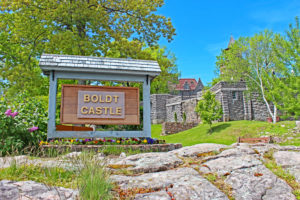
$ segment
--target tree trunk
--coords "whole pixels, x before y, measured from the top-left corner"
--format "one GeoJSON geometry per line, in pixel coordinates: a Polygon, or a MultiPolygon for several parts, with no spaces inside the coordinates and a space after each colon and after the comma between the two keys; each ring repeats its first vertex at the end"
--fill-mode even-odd
{"type": "Polygon", "coordinates": [[[275,124],[277,121],[277,109],[275,103],[274,105],[273,118],[273,123],[275,124]]]}

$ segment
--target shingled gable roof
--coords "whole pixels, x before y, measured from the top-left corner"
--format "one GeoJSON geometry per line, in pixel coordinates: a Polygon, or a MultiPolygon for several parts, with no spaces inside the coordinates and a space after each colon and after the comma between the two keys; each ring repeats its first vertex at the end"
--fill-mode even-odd
{"type": "Polygon", "coordinates": [[[44,74],[48,75],[50,71],[55,70],[53,71],[76,72],[80,72],[103,73],[127,74],[136,75],[149,75],[150,77],[154,77],[158,75],[161,71],[160,67],[157,61],[149,60],[122,59],[116,58],[97,57],[85,56],[66,55],[48,54],[43,54],[40,59],[40,63],[39,64],[44,74]]]}
{"type": "Polygon", "coordinates": [[[197,81],[194,79],[190,78],[187,78],[183,79],[179,79],[179,83],[176,87],[176,90],[186,90],[184,89],[184,85],[187,81],[187,84],[189,84],[190,88],[190,90],[195,90],[197,85],[197,81]]]}

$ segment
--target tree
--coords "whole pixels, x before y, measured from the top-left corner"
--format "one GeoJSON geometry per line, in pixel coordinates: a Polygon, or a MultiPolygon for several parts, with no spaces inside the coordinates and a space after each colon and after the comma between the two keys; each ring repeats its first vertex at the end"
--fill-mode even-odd
{"type": "Polygon", "coordinates": [[[227,50],[222,51],[221,55],[217,57],[217,65],[220,69],[222,79],[229,81],[238,81],[242,80],[246,81],[250,94],[257,93],[266,106],[269,114],[272,118],[274,123],[276,123],[277,111],[277,98],[278,92],[273,92],[278,90],[276,82],[282,78],[280,74],[275,73],[279,65],[275,52],[272,46],[274,42],[274,35],[271,31],[266,31],[256,34],[252,37],[242,37],[237,41],[227,50]]]}
{"type": "Polygon", "coordinates": [[[200,118],[205,124],[209,124],[209,131],[211,134],[212,130],[211,125],[212,125],[212,121],[217,120],[221,118],[223,113],[222,110],[222,108],[219,102],[215,99],[215,95],[209,90],[207,90],[203,95],[203,99],[200,100],[197,105],[195,109],[195,111],[199,114],[200,118]]]}
{"type": "Polygon", "coordinates": [[[29,90],[33,88],[39,91],[33,91],[34,94],[40,91],[39,87],[46,85],[42,77],[38,64],[38,59],[43,52],[48,53],[79,55],[90,56],[103,56],[106,51],[110,48],[113,41],[119,41],[123,39],[134,39],[151,46],[155,45],[162,36],[170,42],[175,34],[175,30],[170,19],[155,13],[157,9],[164,4],[164,0],[144,0],[143,2],[136,0],[117,1],[113,0],[69,0],[65,1],[49,0],[11,0],[11,1],[0,1],[0,64],[1,78],[5,80],[9,83],[11,95],[21,90],[29,90]],[[22,74],[21,78],[18,74],[22,74]]]}
{"type": "Polygon", "coordinates": [[[277,102],[279,102],[277,105],[280,110],[285,111],[287,116],[293,116],[297,119],[300,115],[300,54],[300,32],[299,19],[297,16],[295,19],[295,27],[290,23],[289,29],[286,33],[286,38],[280,35],[276,35],[275,40],[273,47],[281,65],[277,69],[277,73],[281,74],[283,78],[279,79],[276,83],[279,89],[277,97],[277,102]]]}
{"type": "Polygon", "coordinates": [[[156,94],[161,93],[170,93],[169,83],[177,83],[179,74],[178,71],[177,66],[175,63],[176,59],[174,55],[166,50],[166,48],[158,47],[159,46],[148,47],[144,44],[136,40],[130,41],[124,39],[119,41],[113,42],[110,49],[104,55],[110,57],[123,58],[127,58],[147,60],[156,60],[161,67],[161,71],[160,75],[153,80],[151,84],[151,92],[156,94]]]}

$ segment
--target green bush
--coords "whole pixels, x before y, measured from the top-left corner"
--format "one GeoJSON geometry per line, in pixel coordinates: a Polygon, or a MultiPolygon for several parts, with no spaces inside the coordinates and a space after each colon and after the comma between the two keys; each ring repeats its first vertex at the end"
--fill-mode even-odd
{"type": "Polygon", "coordinates": [[[3,97],[0,98],[0,156],[1,156],[13,153],[23,153],[27,147],[37,147],[40,140],[46,139],[47,121],[47,112],[45,106],[42,101],[37,98],[32,98],[28,97],[24,94],[21,94],[14,99],[15,100],[8,101],[3,97]]]}

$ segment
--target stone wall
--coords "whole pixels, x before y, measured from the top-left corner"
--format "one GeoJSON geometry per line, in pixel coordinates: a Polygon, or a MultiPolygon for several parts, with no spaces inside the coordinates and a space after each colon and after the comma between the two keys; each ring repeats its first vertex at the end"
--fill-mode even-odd
{"type": "Polygon", "coordinates": [[[168,144],[151,144],[127,145],[42,145],[40,148],[43,150],[55,149],[59,152],[73,152],[90,151],[101,152],[101,150],[111,147],[123,149],[125,149],[138,150],[142,152],[146,151],[165,152],[170,151],[181,148],[183,144],[177,143],[170,143],[168,144]]]}
{"type": "Polygon", "coordinates": [[[191,98],[193,99],[184,100],[182,103],[182,115],[186,114],[186,122],[192,122],[199,123],[200,121],[200,119],[195,111],[196,106],[198,102],[196,98],[191,98]]]}
{"type": "Polygon", "coordinates": [[[182,110],[182,100],[183,100],[181,96],[176,96],[176,97],[168,99],[166,102],[166,110],[167,114],[166,118],[166,122],[175,122],[175,112],[177,116],[177,122],[181,122],[183,121],[182,110]]]}
{"type": "MultiPolygon", "coordinates": [[[[258,94],[253,93],[251,96],[251,108],[252,118],[253,120],[266,121],[267,118],[270,117],[269,112],[268,112],[266,104],[263,101],[259,96],[258,94]]],[[[273,104],[271,104],[271,110],[273,113],[273,104]]]]}
{"type": "Polygon", "coordinates": [[[243,95],[243,91],[225,91],[223,92],[224,96],[226,94],[229,111],[229,120],[244,120],[244,104],[243,95]],[[235,93],[236,97],[236,99],[233,99],[233,92],[235,93]]]}
{"type": "Polygon", "coordinates": [[[151,121],[153,124],[157,124],[162,123],[166,120],[167,116],[166,101],[170,98],[175,97],[174,95],[166,94],[153,94],[150,96],[151,108],[151,121]]]}
{"type": "Polygon", "coordinates": [[[197,126],[199,124],[197,123],[192,122],[190,123],[186,123],[166,122],[162,124],[162,134],[160,135],[166,135],[173,134],[187,130],[197,126]]]}
{"type": "Polygon", "coordinates": [[[237,120],[243,120],[246,118],[245,115],[245,106],[247,106],[245,103],[244,96],[244,92],[247,88],[245,82],[236,82],[232,83],[226,82],[219,82],[210,89],[212,92],[216,94],[216,100],[217,100],[221,103],[223,111],[222,121],[237,120]]]}

